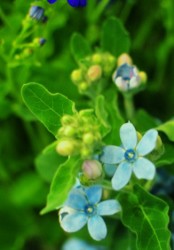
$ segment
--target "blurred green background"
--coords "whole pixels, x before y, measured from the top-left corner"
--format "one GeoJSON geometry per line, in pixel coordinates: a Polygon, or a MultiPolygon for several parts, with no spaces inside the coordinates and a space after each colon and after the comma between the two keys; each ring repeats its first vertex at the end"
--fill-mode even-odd
{"type": "MultiPolygon", "coordinates": [[[[164,121],[173,117],[174,97],[174,74],[173,70],[174,60],[174,0],[149,0],[145,1],[135,0],[113,0],[105,7],[102,1],[88,0],[88,6],[82,9],[72,9],[65,0],[59,0],[55,5],[49,5],[46,0],[38,1],[7,0],[1,1],[0,8],[0,139],[0,250],[51,250],[60,249],[68,235],[59,227],[57,211],[43,216],[39,216],[39,211],[44,207],[49,189],[49,184],[39,175],[35,166],[35,157],[54,139],[30,113],[23,103],[20,93],[21,86],[27,82],[37,82],[43,84],[50,92],[60,92],[76,102],[78,110],[86,106],[86,98],[79,95],[77,89],[70,80],[70,74],[77,66],[72,56],[70,48],[70,38],[74,32],[79,32],[87,38],[93,48],[97,48],[99,44],[102,24],[109,16],[115,16],[121,19],[130,36],[132,41],[130,54],[139,69],[147,72],[148,78],[147,89],[135,96],[135,107],[146,109],[149,113],[164,121]],[[48,19],[47,23],[39,23],[33,19],[33,28],[28,42],[35,38],[44,37],[47,41],[45,45],[36,47],[29,56],[22,58],[24,51],[20,48],[12,53],[14,42],[22,30],[22,23],[28,13],[31,4],[43,4],[48,19]]],[[[103,244],[110,245],[110,239],[114,234],[114,227],[110,218],[107,222],[110,226],[110,235],[103,244]]],[[[86,229],[74,234],[90,242],[86,229]]],[[[123,250],[126,243],[119,240],[112,248],[123,250]]],[[[122,230],[122,234],[127,238],[127,233],[122,230]]]]}

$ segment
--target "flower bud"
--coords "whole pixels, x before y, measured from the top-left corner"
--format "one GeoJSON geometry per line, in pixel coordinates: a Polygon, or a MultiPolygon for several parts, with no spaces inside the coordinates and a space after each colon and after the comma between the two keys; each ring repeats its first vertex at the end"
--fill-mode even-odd
{"type": "Polygon", "coordinates": [[[66,126],[64,130],[64,135],[70,137],[74,135],[75,133],[75,129],[71,126],[66,126]]]}
{"type": "Polygon", "coordinates": [[[102,70],[100,66],[101,65],[94,65],[92,66],[88,69],[87,76],[90,81],[93,82],[100,79],[102,74],[102,70]]]}
{"type": "Polygon", "coordinates": [[[80,69],[76,69],[78,70],[73,70],[71,74],[71,80],[75,83],[83,80],[82,70],[80,69]]]}
{"type": "Polygon", "coordinates": [[[74,122],[74,118],[72,116],[68,115],[64,115],[61,119],[61,123],[64,125],[69,125],[73,123],[74,122]]]}
{"type": "Polygon", "coordinates": [[[126,53],[121,54],[118,58],[117,63],[118,66],[121,66],[123,64],[127,64],[132,65],[132,62],[133,64],[131,57],[126,53]]]}
{"type": "Polygon", "coordinates": [[[82,169],[84,177],[85,177],[89,180],[95,180],[101,177],[102,175],[102,166],[100,162],[96,160],[87,160],[83,162],[82,169]]]}
{"type": "Polygon", "coordinates": [[[163,155],[164,151],[164,146],[162,142],[161,137],[158,135],[156,143],[156,147],[154,149],[148,156],[149,159],[153,161],[155,161],[161,157],[163,155]]]}
{"type": "Polygon", "coordinates": [[[139,74],[139,76],[142,82],[145,83],[147,80],[147,75],[144,71],[140,71],[139,74]]]}
{"type": "Polygon", "coordinates": [[[58,143],[56,149],[57,152],[61,155],[65,156],[72,155],[74,152],[74,145],[73,141],[67,140],[63,140],[59,142],[58,143]]]}
{"type": "Polygon", "coordinates": [[[81,82],[79,85],[79,90],[82,91],[86,91],[88,88],[88,83],[86,82],[81,82]]]}
{"type": "Polygon", "coordinates": [[[31,6],[30,10],[29,11],[29,15],[30,17],[39,21],[41,21],[43,19],[44,15],[44,9],[42,7],[38,6],[31,6]]]}
{"type": "Polygon", "coordinates": [[[102,63],[102,55],[98,53],[97,53],[93,55],[92,58],[92,62],[96,64],[98,64],[102,63]]]}
{"type": "Polygon", "coordinates": [[[85,144],[89,144],[89,145],[93,143],[94,142],[94,138],[93,134],[89,133],[87,133],[83,135],[83,141],[85,144]]]}

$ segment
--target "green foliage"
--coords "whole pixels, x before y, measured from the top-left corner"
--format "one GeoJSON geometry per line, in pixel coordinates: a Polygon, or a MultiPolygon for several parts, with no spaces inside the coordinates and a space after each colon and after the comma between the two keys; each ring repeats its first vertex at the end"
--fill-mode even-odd
{"type": "Polygon", "coordinates": [[[153,249],[158,250],[170,250],[170,233],[168,229],[169,218],[168,216],[169,208],[167,204],[163,201],[156,197],[148,193],[139,186],[135,185],[132,193],[126,193],[122,192],[119,197],[120,202],[123,208],[122,216],[122,220],[125,226],[127,226],[130,230],[136,234],[137,240],[137,250],[149,250],[153,249]]]}
{"type": "Polygon", "coordinates": [[[64,96],[60,94],[53,94],[49,92],[46,88],[39,84],[35,83],[28,83],[23,86],[22,91],[22,96],[27,106],[31,111],[45,126],[52,134],[56,136],[57,132],[61,125],[60,120],[63,115],[68,114],[73,114],[75,111],[73,102],[64,96]]]}
{"type": "Polygon", "coordinates": [[[174,142],[174,120],[169,120],[171,121],[168,121],[162,124],[157,127],[158,130],[164,132],[168,138],[170,140],[174,142]]]}
{"type": "Polygon", "coordinates": [[[67,197],[70,190],[73,186],[75,184],[76,176],[77,173],[79,169],[79,165],[80,163],[79,159],[78,159],[74,157],[70,158],[64,163],[60,166],[59,167],[54,176],[53,180],[51,184],[50,191],[47,197],[47,203],[45,208],[43,210],[42,208],[41,214],[44,214],[53,210],[60,208],[63,204],[67,197]]]}
{"type": "Polygon", "coordinates": [[[48,182],[52,182],[51,181],[57,169],[62,163],[66,161],[66,158],[61,156],[56,152],[56,148],[57,142],[55,142],[50,145],[46,147],[40,155],[38,155],[35,161],[36,165],[36,168],[38,172],[43,179],[48,182]]]}
{"type": "Polygon", "coordinates": [[[82,59],[83,59],[91,54],[91,49],[87,40],[81,35],[77,33],[74,33],[71,39],[71,50],[74,57],[77,62],[77,63],[82,59]]]}
{"type": "Polygon", "coordinates": [[[112,18],[107,19],[103,26],[101,42],[101,46],[104,51],[108,51],[109,52],[115,56],[119,56],[121,53],[125,53],[129,51],[130,45],[130,41],[128,33],[125,29],[123,25],[120,21],[120,20],[114,17],[110,17],[112,18]]]}

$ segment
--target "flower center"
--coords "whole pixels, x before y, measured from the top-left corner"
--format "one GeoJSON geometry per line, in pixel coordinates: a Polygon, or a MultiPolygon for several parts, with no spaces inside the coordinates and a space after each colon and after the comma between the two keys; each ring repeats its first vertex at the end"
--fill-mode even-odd
{"type": "Polygon", "coordinates": [[[85,213],[89,216],[94,215],[94,214],[96,211],[95,207],[93,206],[95,205],[88,204],[85,208],[85,213]]]}
{"type": "Polygon", "coordinates": [[[124,155],[125,159],[130,162],[134,162],[136,158],[136,153],[133,149],[130,149],[126,150],[126,151],[124,155]]]}

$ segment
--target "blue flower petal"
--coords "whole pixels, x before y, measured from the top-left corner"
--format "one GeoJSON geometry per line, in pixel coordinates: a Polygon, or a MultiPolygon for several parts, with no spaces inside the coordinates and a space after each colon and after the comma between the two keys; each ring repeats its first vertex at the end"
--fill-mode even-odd
{"type": "Polygon", "coordinates": [[[102,193],[102,189],[101,187],[96,185],[97,186],[92,186],[88,188],[87,188],[85,192],[86,192],[87,198],[90,204],[97,204],[101,199],[102,193]]]}
{"type": "Polygon", "coordinates": [[[53,4],[58,0],[47,0],[48,3],[53,4]]]}
{"type": "Polygon", "coordinates": [[[73,7],[85,7],[87,3],[87,1],[85,0],[68,0],[69,5],[71,5],[73,7]]]}
{"type": "Polygon", "coordinates": [[[79,239],[75,238],[70,238],[63,246],[62,250],[83,250],[81,249],[86,250],[95,250],[95,249],[89,246],[83,241],[79,239]]]}
{"type": "Polygon", "coordinates": [[[125,149],[134,149],[137,143],[137,133],[132,123],[128,122],[128,123],[123,124],[120,129],[120,135],[121,141],[125,149]]]}
{"type": "Polygon", "coordinates": [[[119,190],[125,186],[129,181],[132,173],[132,164],[127,162],[124,162],[120,164],[117,169],[112,179],[112,183],[113,189],[118,190],[119,190]]]}
{"type": "Polygon", "coordinates": [[[100,158],[100,161],[107,164],[117,164],[121,162],[124,158],[124,155],[125,151],[120,147],[109,145],[111,146],[106,146],[103,148],[103,152],[100,158]]]}
{"type": "Polygon", "coordinates": [[[149,153],[155,148],[157,139],[158,133],[156,130],[152,129],[150,130],[148,130],[144,135],[140,141],[137,146],[137,151],[139,155],[143,156],[148,154],[149,153]]]}
{"type": "Polygon", "coordinates": [[[88,229],[89,233],[93,239],[97,240],[98,241],[99,241],[105,238],[107,233],[107,230],[106,225],[104,221],[100,216],[96,215],[97,216],[93,216],[89,218],[88,223],[88,229]]]}
{"type": "Polygon", "coordinates": [[[118,165],[110,164],[104,164],[103,166],[106,173],[109,177],[112,177],[114,174],[116,170],[116,166],[118,165]]]}
{"type": "Polygon", "coordinates": [[[70,193],[66,202],[65,201],[65,205],[78,210],[83,210],[86,205],[87,205],[87,201],[85,197],[85,193],[81,190],[83,189],[74,188],[70,193]]]}
{"type": "Polygon", "coordinates": [[[120,203],[118,201],[114,200],[105,200],[107,201],[100,202],[97,207],[97,211],[99,215],[112,215],[120,211],[121,209],[120,203]]]}
{"type": "Polygon", "coordinates": [[[61,227],[67,232],[75,232],[81,229],[87,222],[88,218],[85,214],[86,213],[74,213],[72,214],[66,215],[60,222],[61,227]]]}
{"type": "Polygon", "coordinates": [[[138,158],[136,162],[134,164],[133,171],[138,179],[143,179],[152,180],[154,178],[156,170],[154,164],[152,162],[145,158],[141,157],[142,158],[138,158]]]}

